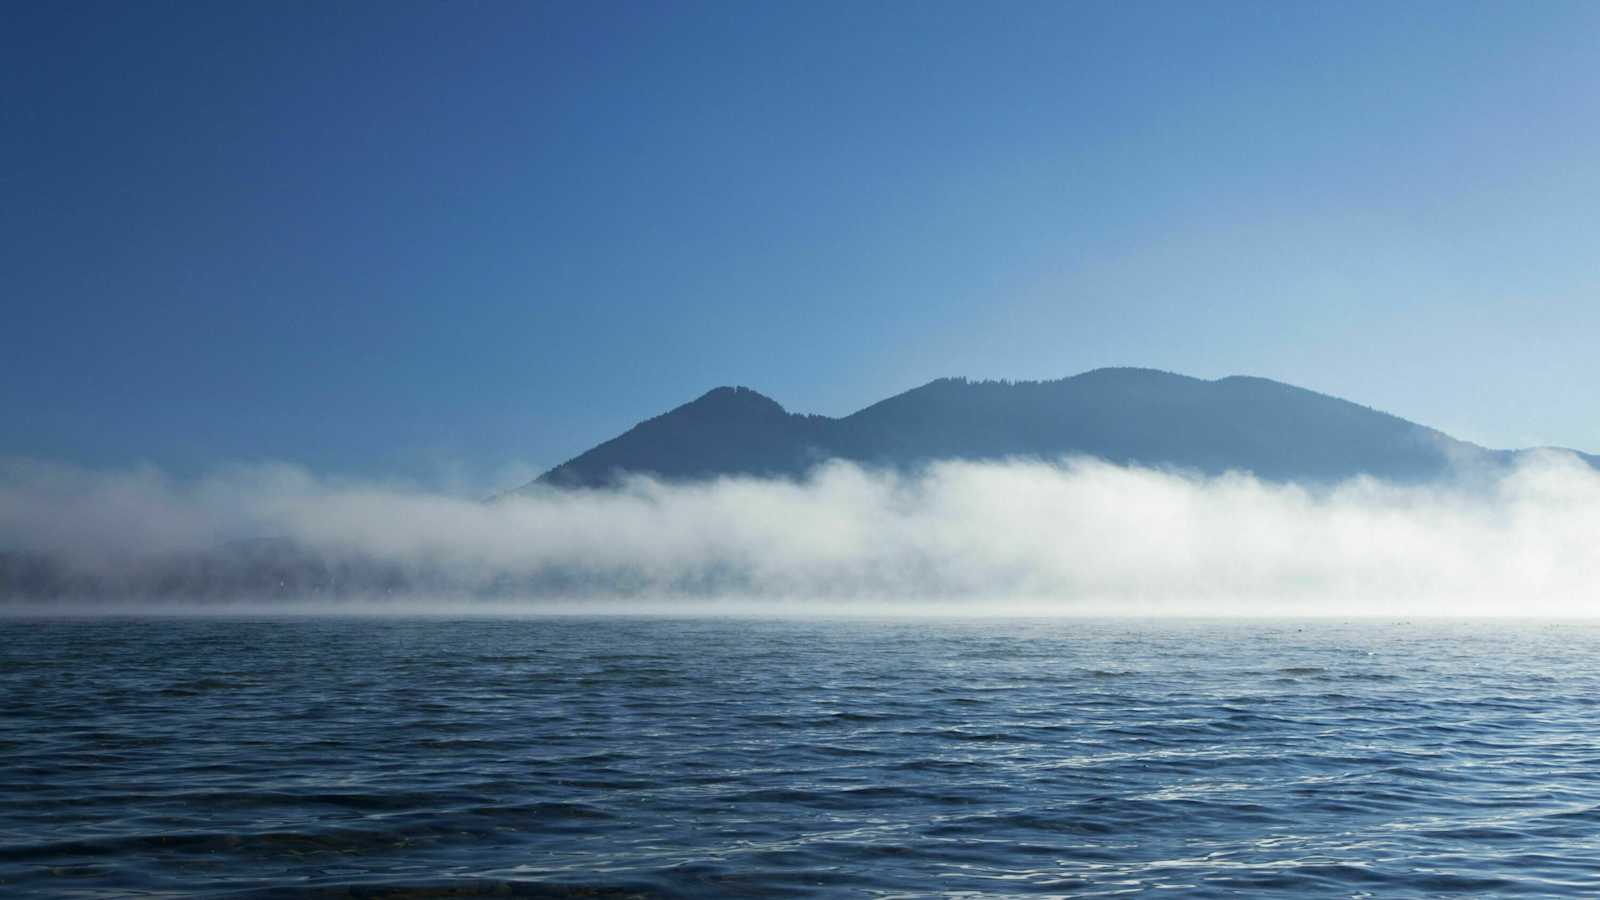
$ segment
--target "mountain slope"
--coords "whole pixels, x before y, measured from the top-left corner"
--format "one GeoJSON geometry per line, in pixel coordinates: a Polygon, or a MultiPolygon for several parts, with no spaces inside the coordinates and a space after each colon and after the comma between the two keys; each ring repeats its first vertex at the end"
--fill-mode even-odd
{"type": "Polygon", "coordinates": [[[941,459],[1054,458],[1088,454],[1115,462],[1190,469],[1210,474],[1241,469],[1272,480],[1332,481],[1364,474],[1408,482],[1439,477],[1454,466],[1504,463],[1515,452],[1490,450],[1358,404],[1262,378],[1235,376],[1209,381],[1148,369],[1098,369],[1056,381],[1011,383],[940,379],[838,419],[788,413],[779,404],[747,388],[720,388],[636,427],[546,472],[534,484],[565,487],[602,487],[632,472],[675,480],[695,480],[724,475],[797,476],[824,459],[837,458],[901,469],[941,459]]]}

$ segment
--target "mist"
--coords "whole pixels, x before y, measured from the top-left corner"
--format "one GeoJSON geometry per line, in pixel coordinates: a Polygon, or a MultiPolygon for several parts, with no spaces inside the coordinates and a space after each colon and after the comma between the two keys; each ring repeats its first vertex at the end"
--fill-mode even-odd
{"type": "MultiPolygon", "coordinates": [[[[502,610],[684,610],[863,612],[935,611],[961,614],[1406,615],[1590,616],[1600,611],[1596,590],[1600,541],[1600,473],[1569,454],[1549,451],[1502,471],[1464,473],[1444,483],[1403,485],[1362,478],[1322,487],[1266,482],[1239,472],[1216,477],[1083,460],[938,463],[914,473],[876,471],[838,462],[822,465],[800,481],[733,478],[687,485],[636,477],[614,491],[540,491],[486,501],[401,485],[327,480],[288,464],[236,466],[184,481],[150,468],[102,472],[27,460],[0,464],[0,550],[14,557],[49,558],[101,584],[132,568],[253,539],[277,538],[317,558],[365,560],[406,574],[408,587],[387,609],[467,609],[473,601],[502,610]]],[[[359,599],[359,585],[312,606],[359,599]]]]}

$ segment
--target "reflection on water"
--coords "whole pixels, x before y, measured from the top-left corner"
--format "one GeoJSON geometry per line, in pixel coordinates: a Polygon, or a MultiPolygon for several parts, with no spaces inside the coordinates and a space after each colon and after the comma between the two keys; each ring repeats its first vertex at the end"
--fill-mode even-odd
{"type": "Polygon", "coordinates": [[[141,892],[330,896],[617,895],[1124,893],[1161,888],[1192,895],[1434,896],[1443,893],[1591,894],[1600,882],[1600,627],[1558,623],[971,621],[772,621],[635,619],[399,620],[0,622],[0,893],[119,897],[141,892]]]}

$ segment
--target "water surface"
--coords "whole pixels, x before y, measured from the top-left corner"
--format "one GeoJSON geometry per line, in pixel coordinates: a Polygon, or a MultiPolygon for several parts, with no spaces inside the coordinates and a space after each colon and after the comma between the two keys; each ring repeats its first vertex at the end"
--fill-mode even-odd
{"type": "Polygon", "coordinates": [[[1600,627],[1569,623],[540,619],[284,619],[0,621],[0,894],[8,896],[455,896],[1048,895],[1321,896],[1556,895],[1600,892],[1600,627]]]}

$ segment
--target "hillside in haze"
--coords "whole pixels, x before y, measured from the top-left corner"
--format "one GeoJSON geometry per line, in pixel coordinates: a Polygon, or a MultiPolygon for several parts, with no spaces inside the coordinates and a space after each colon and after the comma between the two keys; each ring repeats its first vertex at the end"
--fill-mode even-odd
{"type": "Polygon", "coordinates": [[[528,486],[603,487],[632,472],[674,480],[695,480],[727,475],[796,477],[827,458],[904,470],[939,459],[981,460],[1089,455],[1116,463],[1178,468],[1212,474],[1235,470],[1278,481],[1329,482],[1364,474],[1407,483],[1435,478],[1456,467],[1508,462],[1518,452],[1486,449],[1424,426],[1344,400],[1263,378],[1235,376],[1210,381],[1149,369],[1115,367],[1046,382],[975,382],[962,379],[939,379],[841,418],[789,413],[775,401],[745,387],[723,387],[635,427],[546,472],[528,486]]]}

